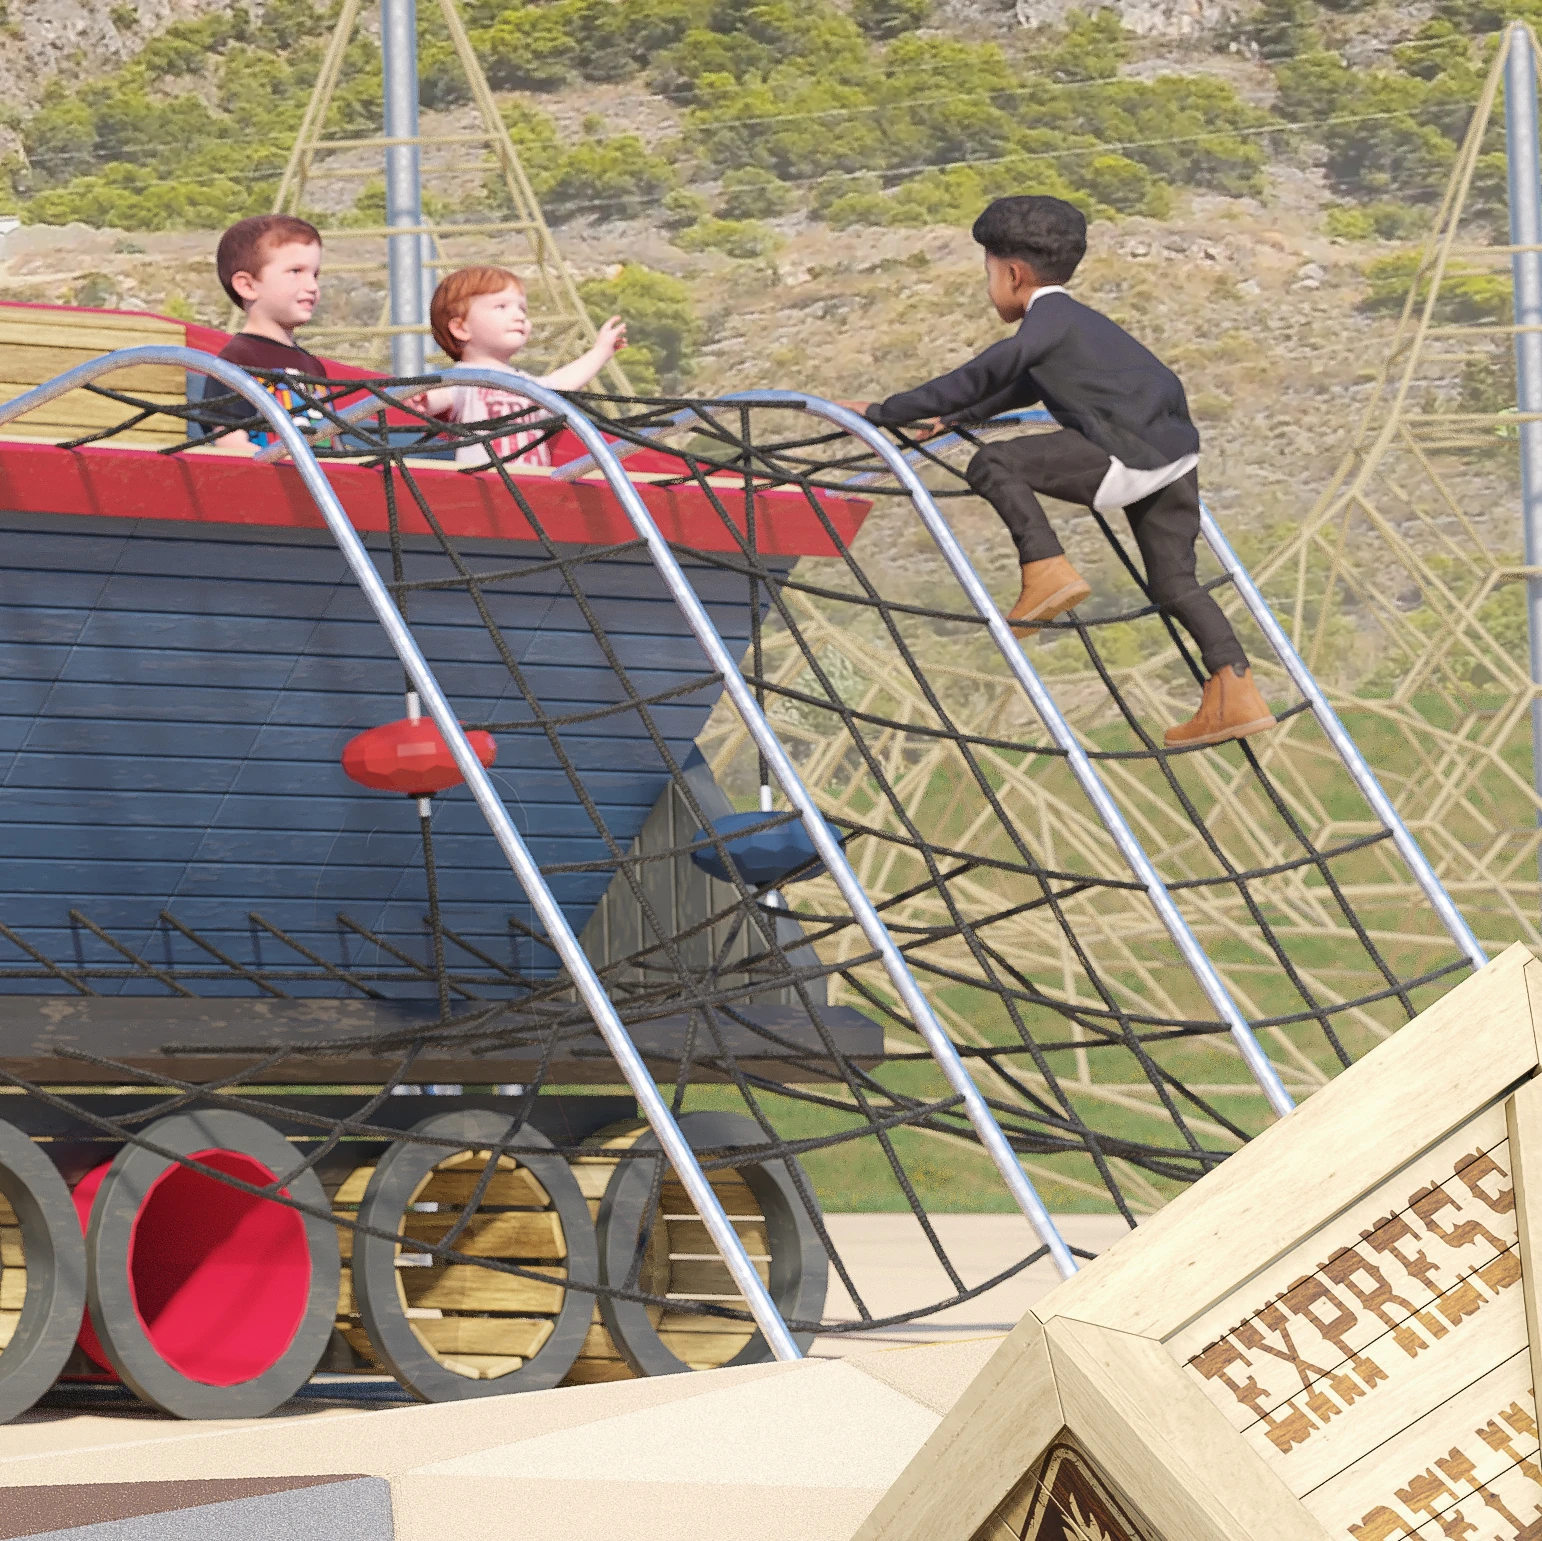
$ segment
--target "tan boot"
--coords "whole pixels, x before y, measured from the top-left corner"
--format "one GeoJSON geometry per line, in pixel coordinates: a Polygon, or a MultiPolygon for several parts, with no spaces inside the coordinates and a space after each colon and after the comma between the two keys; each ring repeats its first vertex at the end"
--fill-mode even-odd
{"type": "Polygon", "coordinates": [[[1025,636],[1089,598],[1090,586],[1062,554],[1021,565],[1022,588],[1019,598],[1007,616],[1017,636],[1025,636]]]}
{"type": "Polygon", "coordinates": [[[1199,710],[1189,722],[1167,729],[1163,736],[1169,749],[1215,744],[1248,736],[1276,726],[1276,719],[1254,683],[1250,666],[1240,677],[1231,665],[1225,665],[1205,683],[1199,710]]]}

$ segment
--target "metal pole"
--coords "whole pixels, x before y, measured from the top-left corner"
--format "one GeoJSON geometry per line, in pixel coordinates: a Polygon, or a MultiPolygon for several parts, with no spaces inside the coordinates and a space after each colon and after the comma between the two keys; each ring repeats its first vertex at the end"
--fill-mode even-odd
{"type": "Polygon", "coordinates": [[[1050,693],[1025,656],[1021,644],[979,578],[927,488],[897,448],[868,420],[830,401],[801,393],[757,391],[733,394],[730,398],[799,407],[840,426],[870,447],[884,460],[906,491],[937,546],[1056,745],[1066,756],[1070,769],[1148,897],[1185,962],[1227,1028],[1249,1070],[1277,1115],[1286,1116],[1296,1106],[1204,949],[1200,945],[1152,863],[1050,693]]]}
{"type": "MultiPolygon", "coordinates": [[[[388,236],[390,315],[393,326],[417,327],[424,322],[423,277],[422,209],[420,151],[416,142],[389,144],[385,150],[386,225],[408,227],[406,232],[388,236]]],[[[419,130],[416,0],[381,0],[380,12],[385,134],[386,139],[416,141],[419,130]]],[[[424,368],[424,338],[419,332],[394,333],[391,339],[392,370],[398,376],[422,375],[424,368]]]]}
{"type": "Polygon", "coordinates": [[[1489,958],[1467,923],[1319,685],[1209,511],[1201,501],[1201,531],[1253,618],[1304,698],[1367,803],[1389,833],[1402,858],[1449,933],[1475,970],[1485,966],[1489,958]]]}
{"type": "MultiPolygon", "coordinates": [[[[0,406],[0,425],[107,373],[142,364],[172,365],[212,376],[250,402],[280,438],[425,707],[439,729],[479,807],[647,1119],[777,1359],[797,1360],[801,1353],[678,1124],[488,776],[365,547],[297,426],[269,392],[237,367],[208,354],[181,347],[153,345],[117,351],[81,365],[0,406]]],[[[652,525],[624,474],[611,458],[598,428],[555,394],[526,383],[522,391],[563,415],[593,454],[624,506],[631,500],[652,525]]],[[[469,383],[506,387],[508,378],[489,371],[469,374],[469,383]]]]}
{"type": "MultiPolygon", "coordinates": [[[[1542,222],[1542,183],[1539,178],[1538,106],[1533,38],[1528,26],[1513,21],[1506,36],[1505,111],[1511,245],[1525,249],[1512,253],[1514,322],[1519,330],[1514,338],[1516,364],[1521,470],[1522,523],[1526,566],[1534,568],[1542,563],[1542,420],[1525,421],[1525,415],[1542,412],[1542,308],[1542,222]]],[[[1534,785],[1542,798],[1542,685],[1542,576],[1526,578],[1530,674],[1534,691],[1531,705],[1534,785]]]]}
{"type": "MultiPolygon", "coordinates": [[[[567,421],[609,483],[714,670],[718,672],[739,717],[791,804],[798,810],[812,842],[871,946],[878,954],[893,985],[1011,1193],[1064,1278],[1077,1272],[1077,1265],[1044,1204],[889,933],[781,743],[666,540],[599,429],[556,392],[521,375],[519,393],[567,421]]],[[[500,377],[492,371],[457,370],[456,379],[465,384],[498,386],[500,377]]]]}

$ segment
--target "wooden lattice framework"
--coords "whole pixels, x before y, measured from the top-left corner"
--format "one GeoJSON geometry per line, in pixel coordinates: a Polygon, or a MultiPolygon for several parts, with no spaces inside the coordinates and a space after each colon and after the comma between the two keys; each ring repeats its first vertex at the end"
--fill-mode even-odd
{"type": "MultiPolygon", "coordinates": [[[[363,225],[323,229],[324,240],[347,253],[341,261],[328,260],[328,274],[382,275],[388,270],[384,244],[391,235],[414,233],[431,238],[437,254],[431,265],[443,272],[464,265],[452,252],[470,238],[507,235],[522,241],[528,260],[518,265],[528,284],[541,353],[554,356],[585,350],[595,339],[595,328],[551,230],[472,45],[455,0],[438,0],[438,8],[467,84],[480,127],[468,133],[420,134],[410,141],[374,137],[328,137],[325,128],[350,45],[359,27],[361,0],[343,0],[274,202],[274,212],[303,214],[307,189],[320,179],[378,174],[327,163],[340,154],[404,143],[425,147],[461,147],[488,157],[477,168],[500,178],[513,218],[464,222],[428,217],[418,226],[363,225]]],[[[335,349],[375,348],[397,330],[384,313],[376,325],[317,326],[306,330],[307,341],[335,349]]],[[[631,389],[621,365],[612,359],[601,378],[613,389],[628,395],[631,389]]],[[[406,329],[427,334],[426,325],[406,329]]]]}
{"type": "MultiPolygon", "coordinates": [[[[1330,484],[1278,548],[1252,560],[1256,578],[1491,955],[1513,940],[1540,943],[1537,820],[1542,804],[1532,783],[1529,680],[1525,645],[1508,267],[1511,247],[1483,240],[1493,212],[1469,212],[1477,173],[1503,176],[1494,147],[1507,41],[1495,55],[1427,240],[1413,265],[1391,345],[1330,484]],[[1461,393],[1475,373],[1500,393],[1487,410],[1473,410],[1461,393]]],[[[1239,1002],[1298,1100],[1323,1086],[1340,1068],[1298,1025],[1268,1023],[1281,1009],[1280,968],[1236,889],[1181,887],[1222,865],[1149,765],[1106,759],[1099,767],[1239,1002]]],[[[1301,855],[1292,820],[1321,849],[1380,831],[1310,714],[1301,713],[1253,745],[1284,806],[1274,805],[1234,747],[1174,762],[1226,861],[1241,869],[1269,869],[1301,855]]],[[[850,706],[912,726],[868,732],[903,805],[955,848],[1006,850],[948,742],[925,733],[938,719],[882,637],[813,595],[788,597],[799,628],[850,706]]],[[[1070,904],[1079,939],[1133,1010],[1203,1016],[1203,1003],[1141,894],[1104,888],[1070,904]]],[[[1109,875],[1125,871],[1112,841],[1056,760],[981,749],[977,752],[1044,866],[1109,875]]],[[[1382,984],[1319,880],[1300,868],[1268,880],[1268,916],[1310,989],[1327,1002],[1354,1000],[1382,984]]],[[[1377,945],[1411,977],[1451,955],[1449,943],[1397,854],[1385,842],[1369,846],[1341,870],[1345,892],[1377,945]]],[[[1042,741],[1045,735],[990,646],[957,633],[925,639],[927,679],[969,733],[1042,741]]],[[[1100,632],[1109,677],[1152,735],[1192,711],[1195,684],[1152,619],[1132,624],[1121,648],[1100,632]]],[[[770,710],[828,809],[898,828],[821,712],[773,698],[770,710]]],[[[1033,644],[1031,655],[1089,748],[1136,748],[1136,741],[1076,640],[1033,644]]],[[[1041,907],[997,927],[995,941],[1043,987],[1073,1004],[1096,998],[1063,932],[1041,907]]],[[[1056,1075],[1107,1116],[1152,1133],[1168,1120],[1155,1090],[1136,1073],[1073,1049],[1056,1057],[1056,1075]]],[[[874,841],[851,848],[867,891],[880,898],[924,885],[922,864],[874,841]]],[[[1208,1095],[1257,1098],[1228,1044],[1212,1040],[1206,1065],[1187,1067],[1188,1084],[1208,1095]]],[[[720,714],[702,741],[717,776],[744,797],[749,759],[741,731],[720,714]]],[[[785,631],[767,631],[764,677],[818,696],[806,658],[785,631]]],[[[1290,682],[1233,597],[1223,594],[1269,696],[1279,705],[1296,698],[1290,682]]],[[[1000,1041],[979,1001],[939,990],[938,1011],[962,1043],[1000,1041]]],[[[1381,1000],[1345,1014],[1360,1053],[1407,1021],[1394,1002],[1381,1000]]],[[[923,892],[888,912],[898,926],[946,925],[936,893],[923,892]]],[[[982,868],[976,881],[982,911],[1000,906],[1001,875],[982,868]]],[[[1060,1169],[1029,1163],[1039,1180],[1097,1192],[1060,1169]]],[[[939,961],[969,971],[963,941],[937,949],[939,961]]],[[[834,898],[814,882],[797,890],[818,913],[834,898]]],[[[944,584],[929,583],[920,602],[948,606],[944,584]]],[[[982,1061],[973,1061],[984,1088],[1004,1092],[982,1061]]],[[[1240,510],[1216,509],[1235,537],[1240,510]]],[[[1042,1092],[1048,1084],[1024,1065],[1022,1081],[1042,1092]]],[[[1145,1183],[1150,1208],[1166,1195],[1145,1183]]],[[[1145,1179],[1120,1168],[1137,1194],[1145,1179]]]]}
{"type": "Polygon", "coordinates": [[[1296,534],[1259,566],[1255,574],[1288,620],[1302,654],[1373,743],[1377,769],[1469,920],[1487,941],[1539,941],[1538,822],[1542,804],[1531,772],[1530,720],[1537,689],[1529,678],[1524,623],[1516,436],[1515,383],[1508,266],[1515,247],[1475,241],[1471,217],[1476,176],[1497,173],[1498,101],[1513,29],[1501,40],[1403,305],[1390,349],[1336,473],[1296,534]],[[1466,383],[1489,375],[1495,400],[1470,411],[1466,383]],[[1342,643],[1352,625],[1363,654],[1346,656],[1342,643]]]}

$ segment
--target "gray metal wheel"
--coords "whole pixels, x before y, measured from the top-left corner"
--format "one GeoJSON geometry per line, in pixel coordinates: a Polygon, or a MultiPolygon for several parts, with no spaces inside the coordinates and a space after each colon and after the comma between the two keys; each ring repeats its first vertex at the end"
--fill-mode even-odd
{"type": "MultiPolygon", "coordinates": [[[[655,1162],[622,1158],[607,1187],[597,1221],[602,1283],[626,1286],[645,1223],[652,1218],[648,1254],[638,1281],[642,1289],[681,1297],[723,1295],[725,1303],[744,1308],[725,1268],[704,1240],[705,1231],[688,1206],[673,1220],[666,1215],[683,1200],[666,1186],[660,1213],[647,1215],[655,1162]],[[678,1246],[668,1236],[674,1226],[684,1241],[678,1246]]],[[[785,1319],[817,1320],[822,1313],[828,1284],[828,1258],[788,1171],[795,1157],[763,1160],[750,1156],[733,1170],[752,1197],[763,1223],[771,1297],[785,1319]]],[[[732,1332],[713,1332],[714,1327],[733,1329],[738,1324],[696,1314],[676,1313],[672,1319],[654,1306],[601,1294],[599,1308],[607,1331],[635,1374],[647,1376],[681,1373],[697,1368],[766,1362],[774,1356],[763,1335],[748,1325],[739,1330],[744,1343],[733,1352],[732,1332]],[[702,1345],[702,1357],[690,1362],[675,1350],[693,1348],[693,1338],[702,1345]]],[[[747,1117],[725,1112],[701,1111],[680,1116],[679,1126],[694,1150],[764,1145],[764,1133],[747,1117]]],[[[657,1138],[648,1130],[635,1140],[632,1150],[658,1150],[657,1138]]],[[[807,1352],[815,1333],[805,1330],[792,1334],[800,1349],[807,1352]]],[[[708,1174],[718,1187],[723,1168],[708,1174]]]]}
{"type": "Polygon", "coordinates": [[[551,1284],[470,1264],[403,1266],[395,1240],[357,1233],[352,1252],[353,1288],[362,1324],[378,1357],[405,1387],[425,1402],[440,1402],[554,1387],[568,1372],[585,1340],[593,1310],[593,1293],[561,1287],[560,1278],[593,1285],[598,1273],[594,1222],[571,1169],[537,1130],[491,1110],[465,1110],[430,1116],[410,1132],[463,1143],[459,1152],[445,1145],[395,1144],[379,1161],[358,1209],[358,1222],[394,1236],[405,1232],[431,1239],[454,1223],[487,1162],[481,1153],[503,1145],[523,1147],[517,1157],[503,1157],[456,1249],[468,1255],[496,1257],[552,1274],[551,1284]]]}
{"type": "MultiPolygon", "coordinates": [[[[93,1202],[86,1241],[87,1293],[92,1325],[116,1374],[141,1398],[180,1418],[261,1417],[289,1399],[311,1376],[329,1340],[338,1299],[340,1264],[337,1238],[321,1183],[309,1170],[290,1183],[289,1196],[318,1212],[313,1216],[244,1192],[133,1143],[116,1155],[93,1202]]],[[[146,1141],[261,1187],[295,1163],[295,1150],[276,1130],[253,1116],[232,1110],[203,1110],[169,1115],[144,1130],[146,1141]]]]}
{"type": "Polygon", "coordinates": [[[11,1333],[0,1354],[0,1424],[14,1418],[29,1409],[54,1382],[70,1354],[78,1333],[85,1304],[86,1271],[84,1241],[69,1190],[53,1164],[31,1138],[9,1124],[0,1122],[0,1192],[14,1216],[25,1272],[25,1292],[16,1320],[7,1322],[11,1333]]]}

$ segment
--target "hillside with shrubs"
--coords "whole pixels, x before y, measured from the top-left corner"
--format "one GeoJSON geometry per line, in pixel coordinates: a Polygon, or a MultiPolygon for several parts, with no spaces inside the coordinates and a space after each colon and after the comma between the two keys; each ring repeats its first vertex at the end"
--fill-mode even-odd
{"type": "MultiPolygon", "coordinates": [[[[1230,0],[1212,26],[1154,26],[1133,0],[1114,10],[1059,9],[1041,26],[1032,0],[462,0],[462,15],[533,185],[594,311],[626,310],[635,342],[626,367],[645,392],[811,383],[837,395],[877,394],[959,361],[1000,331],[983,306],[969,225],[986,200],[1007,192],[1051,192],[1082,206],[1094,224],[1082,290],[1170,357],[1186,376],[1217,476],[1252,522],[1286,519],[1324,474],[1387,334],[1387,309],[1442,190],[1502,25],[1542,0],[1423,0],[1416,5],[1337,0],[1230,0]]],[[[320,64],[333,12],[312,0],[168,0],[170,23],[146,25],[147,6],[102,6],[99,42],[34,78],[12,77],[0,118],[0,210],[24,222],[0,252],[0,294],[156,309],[218,323],[228,314],[208,267],[212,231],[270,205],[320,64]]],[[[463,150],[427,157],[429,209],[447,224],[485,222],[506,214],[502,182],[463,150]]],[[[463,134],[476,120],[436,5],[419,0],[425,130],[463,134]]],[[[380,132],[379,50],[366,25],[350,47],[325,132],[340,137],[380,132]]],[[[314,218],[330,229],[375,225],[383,217],[383,184],[361,151],[350,179],[316,185],[314,218]]],[[[329,319],[379,320],[384,285],[364,276],[327,292],[329,319]]],[[[1496,129],[1473,190],[1478,220],[1500,217],[1504,167],[1496,129]]],[[[41,0],[18,0],[0,18],[22,40],[41,0]]],[[[480,255],[519,263],[519,250],[490,237],[480,255]]],[[[1509,304],[1503,282],[1480,300],[1497,317],[1509,304]]],[[[1487,375],[1470,383],[1476,401],[1507,389],[1487,375]]]]}
{"type": "MultiPolygon", "coordinates": [[[[1344,207],[1336,211],[1340,233],[1408,234],[1442,186],[1497,29],[1518,6],[1482,0],[1437,0],[1437,15],[1411,26],[1386,7],[1275,0],[1180,52],[1127,33],[1116,10],[1071,13],[1060,28],[933,27],[925,0],[565,0],[510,6],[499,0],[466,0],[462,14],[553,221],[620,219],[657,207],[690,244],[757,256],[769,240],[754,224],[799,208],[832,227],[966,223],[983,200],[1007,190],[1051,192],[1080,204],[1092,218],[1165,217],[1187,190],[1260,196],[1270,161],[1316,162],[1344,207]],[[585,119],[577,136],[560,132],[551,105],[621,85],[658,106],[648,133],[610,131],[601,113],[585,119]]],[[[234,5],[148,35],[128,63],[92,79],[61,71],[27,105],[11,109],[2,201],[30,222],[108,225],[137,230],[212,227],[268,207],[318,68],[331,15],[311,0],[270,0],[257,11],[234,5]]],[[[379,50],[364,34],[351,46],[326,131],[339,136],[379,130],[379,50]]],[[[435,7],[421,6],[422,102],[429,111],[456,109],[469,95],[435,7]]],[[[490,199],[478,189],[445,214],[486,217],[490,199]]]]}

